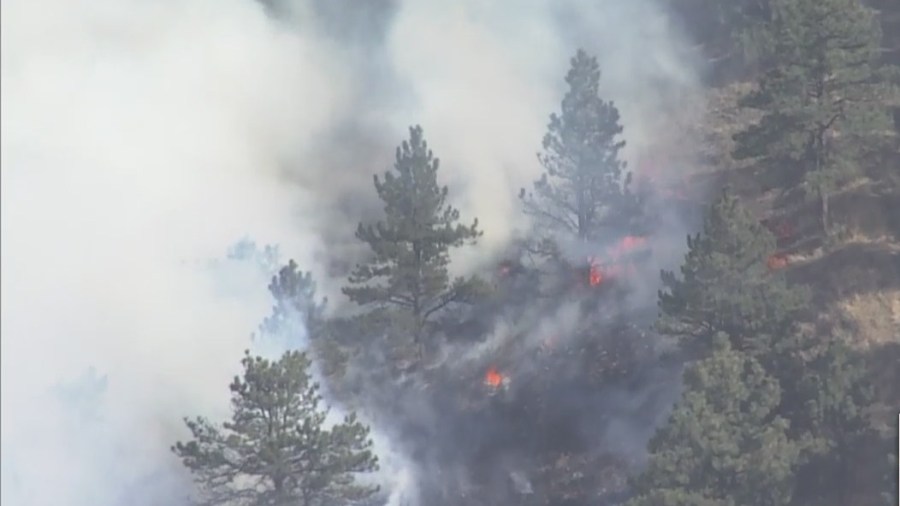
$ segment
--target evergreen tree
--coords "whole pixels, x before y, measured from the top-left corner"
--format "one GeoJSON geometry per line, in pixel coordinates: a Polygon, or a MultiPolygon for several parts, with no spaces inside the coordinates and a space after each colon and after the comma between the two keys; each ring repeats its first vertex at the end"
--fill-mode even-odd
{"type": "Polygon", "coordinates": [[[596,59],[580,49],[571,61],[571,68],[566,77],[569,89],[562,102],[560,115],[552,114],[546,135],[543,140],[543,154],[537,155],[546,172],[534,184],[533,193],[520,190],[520,196],[526,213],[545,229],[564,233],[583,241],[595,239],[617,226],[634,211],[634,199],[628,189],[631,178],[625,171],[626,165],[619,157],[619,152],[626,143],[618,138],[623,131],[618,110],[613,102],[603,100],[599,95],[600,70],[596,59]]]}
{"type": "Polygon", "coordinates": [[[280,360],[273,362],[247,354],[242,361],[244,376],[235,378],[230,387],[232,395],[232,417],[220,427],[203,418],[184,420],[193,436],[189,442],[177,442],[172,449],[194,475],[204,494],[202,504],[229,504],[249,506],[269,506],[347,504],[369,497],[377,491],[377,487],[358,485],[353,476],[378,469],[377,458],[372,454],[368,428],[357,421],[355,414],[348,415],[343,422],[328,430],[323,427],[327,412],[319,408],[318,384],[312,383],[308,370],[310,363],[305,353],[293,351],[284,354],[280,360]]]}
{"type": "Polygon", "coordinates": [[[740,203],[727,188],[708,210],[702,232],[688,238],[688,248],[679,278],[671,271],[662,271],[663,290],[659,292],[660,319],[657,327],[662,333],[680,337],[685,348],[693,354],[709,349],[713,336],[720,332],[727,334],[737,349],[757,356],[772,349],[774,339],[788,333],[807,301],[808,296],[806,290],[788,287],[782,273],[768,270],[767,259],[775,248],[775,238],[740,203]]]}
{"type": "Polygon", "coordinates": [[[888,89],[881,84],[880,72],[877,68],[880,34],[872,12],[857,0],[774,0],[771,29],[775,53],[774,65],[761,79],[758,89],[742,99],[741,106],[763,111],[762,121],[735,135],[736,147],[734,154],[736,159],[757,158],[789,177],[779,183],[790,187],[802,182],[808,191],[820,199],[822,228],[827,234],[830,230],[828,196],[844,181],[853,175],[865,138],[875,131],[889,129],[890,120],[883,102],[888,89]]]}
{"type": "Polygon", "coordinates": [[[274,333],[285,332],[292,333],[304,331],[295,327],[302,324],[310,336],[315,336],[324,324],[324,313],[328,299],[316,300],[316,294],[317,286],[310,272],[300,271],[295,261],[291,259],[288,264],[280,269],[270,282],[268,288],[275,302],[271,315],[264,320],[262,330],[267,333],[274,333]]]}
{"type": "Polygon", "coordinates": [[[771,52],[768,26],[772,16],[771,0],[669,0],[669,2],[690,26],[691,33],[697,36],[711,58],[711,63],[726,62],[742,66],[744,72],[756,68],[770,58],[771,52]]]}
{"type": "Polygon", "coordinates": [[[808,302],[808,290],[788,287],[779,272],[767,272],[766,259],[774,247],[774,238],[750,214],[727,189],[708,211],[702,233],[689,238],[689,248],[679,279],[671,272],[663,272],[664,291],[659,292],[661,313],[658,325],[661,332],[682,337],[682,344],[691,356],[704,356],[717,332],[725,333],[735,348],[752,356],[778,384],[781,394],[775,413],[790,422],[789,435],[801,452],[797,465],[798,489],[795,501],[799,504],[827,504],[836,497],[845,502],[853,486],[852,463],[863,443],[874,436],[864,412],[872,403],[872,393],[867,386],[865,367],[842,341],[801,332],[795,323],[808,302]]]}
{"type": "Polygon", "coordinates": [[[437,184],[439,161],[428,147],[420,126],[410,128],[410,139],[397,148],[394,172],[385,172],[383,181],[376,175],[374,181],[377,194],[385,204],[385,220],[373,225],[359,225],[355,237],[368,244],[374,256],[369,262],[356,266],[349,279],[350,285],[342,290],[353,301],[362,305],[389,306],[400,308],[411,322],[411,334],[421,356],[423,338],[428,332],[429,325],[440,311],[453,303],[472,301],[481,288],[481,282],[476,278],[450,280],[448,269],[450,248],[474,243],[480,236],[477,219],[469,226],[459,224],[459,211],[447,204],[448,188],[437,184]]]}
{"type": "Polygon", "coordinates": [[[291,260],[272,279],[268,288],[275,302],[270,315],[264,321],[260,328],[262,337],[266,339],[274,339],[286,349],[298,349],[305,345],[309,345],[321,367],[320,371],[328,378],[343,372],[348,359],[345,334],[338,329],[340,321],[325,319],[325,312],[328,302],[327,298],[317,299],[317,285],[310,272],[300,271],[295,261],[291,260]]]}
{"type": "Polygon", "coordinates": [[[779,366],[786,366],[779,371],[783,377],[781,383],[786,394],[779,412],[790,418],[792,436],[803,443],[802,465],[798,471],[798,503],[811,505],[850,504],[854,485],[854,473],[862,448],[879,437],[865,414],[874,401],[874,394],[864,365],[846,343],[833,338],[818,350],[813,350],[810,357],[805,359],[790,359],[791,354],[785,353],[779,366]],[[792,368],[789,364],[790,360],[796,363],[792,368]]]}
{"type": "Polygon", "coordinates": [[[756,360],[731,348],[727,336],[718,335],[714,343],[715,351],[711,356],[690,366],[685,373],[685,392],[667,422],[649,442],[649,463],[644,473],[634,481],[635,496],[628,506],[686,506],[690,505],[741,506],[745,505],[772,506],[789,504],[792,496],[793,471],[799,449],[787,436],[788,422],[776,414],[780,401],[780,390],[776,381],[767,374],[756,360]]]}

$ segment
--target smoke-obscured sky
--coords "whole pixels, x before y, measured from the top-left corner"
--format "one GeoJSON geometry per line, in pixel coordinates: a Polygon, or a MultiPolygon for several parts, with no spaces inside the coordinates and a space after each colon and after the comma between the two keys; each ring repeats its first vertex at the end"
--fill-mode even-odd
{"type": "Polygon", "coordinates": [[[339,302],[337,284],[326,277],[331,260],[355,253],[349,239],[357,221],[378,210],[370,175],[387,169],[408,125],[420,123],[443,168],[441,176],[467,220],[477,215],[486,233],[484,247],[459,259],[467,267],[502,246],[522,220],[515,194],[540,173],[535,156],[549,116],[561,99],[568,60],[580,45],[599,56],[604,93],[621,107],[631,160],[666,133],[659,120],[675,98],[695,89],[695,72],[683,42],[651,0],[300,1],[264,4],[249,0],[9,0],[2,3],[2,148],[2,500],[23,506],[158,504],[187,492],[168,446],[183,434],[179,420],[186,414],[221,415],[227,407],[227,384],[269,304],[265,275],[237,264],[213,270],[206,265],[243,237],[279,245],[283,254],[318,274],[324,291],[339,302]],[[96,412],[86,419],[75,392],[85,392],[96,412]],[[240,289],[223,291],[221,276],[240,289]],[[84,374],[92,366],[105,381],[84,374]]]}

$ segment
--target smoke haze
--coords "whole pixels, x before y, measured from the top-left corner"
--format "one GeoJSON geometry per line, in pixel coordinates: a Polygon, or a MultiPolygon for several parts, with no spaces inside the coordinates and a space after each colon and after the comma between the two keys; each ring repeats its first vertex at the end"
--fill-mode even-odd
{"type": "MultiPolygon", "coordinates": [[[[203,266],[244,236],[279,246],[283,256],[316,273],[323,292],[340,308],[339,279],[330,278],[335,262],[352,262],[359,248],[351,239],[356,222],[379,210],[370,177],[387,169],[408,125],[418,123],[442,164],[440,176],[466,221],[478,216],[486,235],[483,247],[460,254],[455,268],[471,270],[502,249],[524,222],[515,194],[540,174],[535,156],[550,113],[559,107],[569,59],[579,45],[599,56],[603,94],[620,105],[632,161],[664,135],[668,104],[695,89],[693,66],[660,10],[650,0],[584,1],[380,1],[371,3],[314,1],[260,4],[251,0],[10,0],[2,3],[2,379],[3,501],[24,506],[61,505],[175,504],[191,490],[168,446],[183,436],[180,417],[201,413],[217,420],[227,412],[227,385],[254,330],[270,308],[266,273],[234,261],[214,270],[203,266]]],[[[394,480],[409,485],[411,477],[385,453],[400,451],[384,441],[382,460],[394,480]]]]}

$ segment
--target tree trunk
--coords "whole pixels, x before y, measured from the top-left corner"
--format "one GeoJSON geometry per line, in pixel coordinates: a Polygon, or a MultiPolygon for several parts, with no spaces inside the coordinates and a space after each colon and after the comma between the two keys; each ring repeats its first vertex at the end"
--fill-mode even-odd
{"type": "Polygon", "coordinates": [[[820,190],[819,194],[821,206],[821,223],[823,232],[826,237],[830,235],[829,205],[829,199],[828,192],[824,190],[820,190]]]}
{"type": "Polygon", "coordinates": [[[425,332],[426,321],[421,315],[421,311],[418,307],[418,302],[414,316],[413,341],[414,341],[415,353],[417,359],[420,363],[424,360],[425,354],[424,348],[425,346],[423,339],[425,332]]]}

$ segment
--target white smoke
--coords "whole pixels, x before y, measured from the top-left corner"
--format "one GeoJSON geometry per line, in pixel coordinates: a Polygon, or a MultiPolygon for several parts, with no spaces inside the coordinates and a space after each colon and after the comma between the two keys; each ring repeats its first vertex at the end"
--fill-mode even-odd
{"type": "Polygon", "coordinates": [[[197,267],[195,261],[220,257],[229,245],[246,234],[282,246],[301,262],[308,262],[317,240],[304,229],[304,195],[279,183],[280,160],[303,150],[340,110],[340,75],[312,40],[277,28],[256,3],[242,0],[142,1],[97,1],[41,0],[34,2],[4,2],[2,14],[2,375],[3,501],[24,506],[72,504],[114,505],[133,481],[174,463],[167,448],[182,435],[180,417],[195,414],[218,415],[227,407],[227,386],[253,331],[270,306],[264,277],[255,280],[238,298],[218,293],[208,270],[197,267]],[[109,377],[103,408],[107,425],[100,435],[79,430],[66,410],[45,398],[48,388],[78,376],[91,365],[109,377]],[[129,470],[127,478],[105,472],[112,468],[129,470]],[[104,450],[105,441],[125,446],[114,452],[104,450]],[[15,449],[5,443],[25,440],[30,443],[15,449]],[[14,472],[18,487],[6,487],[14,472]]]}
{"type": "MultiPolygon", "coordinates": [[[[677,50],[678,43],[649,1],[406,1],[395,4],[378,49],[365,53],[384,66],[377,78],[364,58],[319,22],[320,1],[296,1],[295,18],[275,20],[254,0],[9,0],[2,3],[2,147],[2,383],[3,501],[24,506],[122,504],[140,495],[148,504],[182,496],[179,467],[167,447],[183,435],[181,416],[199,414],[220,418],[227,408],[227,385],[254,330],[271,305],[264,277],[244,272],[226,294],[198,262],[221,257],[231,243],[245,236],[281,247],[282,255],[323,277],[332,227],[346,227],[348,235],[362,216],[332,217],[332,205],[350,197],[372,198],[370,173],[383,171],[409,124],[420,123],[443,166],[441,176],[466,219],[481,218],[489,250],[501,246],[522,220],[515,194],[539,174],[535,158],[549,113],[558,108],[569,58],[580,44],[599,55],[607,91],[620,105],[630,140],[653,138],[656,105],[693,84],[677,50]],[[90,366],[107,376],[98,425],[77,423],[71,407],[49,391],[82,375],[90,366]],[[360,122],[367,138],[333,145],[341,124],[360,122]],[[145,482],[163,473],[165,488],[145,482]]],[[[323,291],[335,301],[336,283],[320,278],[323,291]]]]}
{"type": "Polygon", "coordinates": [[[526,222],[517,197],[519,187],[529,187],[542,171],[536,158],[551,112],[558,112],[567,85],[563,80],[576,49],[580,47],[597,56],[601,67],[601,93],[620,107],[628,145],[624,154],[632,163],[663,136],[672,136],[665,121],[679,106],[678,98],[696,89],[694,66],[681,49],[680,39],[655,1],[542,0],[425,2],[410,0],[403,2],[387,42],[387,50],[399,79],[411,83],[411,106],[393,122],[398,126],[414,121],[421,123],[429,140],[446,168],[442,175],[457,192],[455,199],[468,216],[478,216],[486,232],[482,247],[501,248],[526,222]]]}

